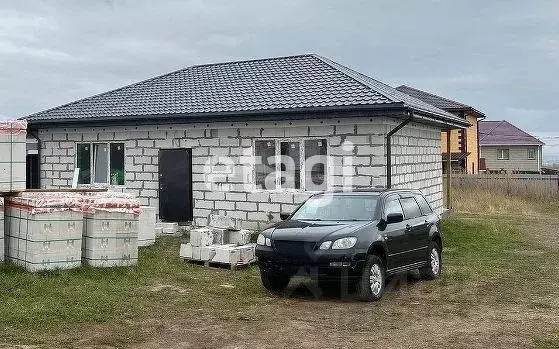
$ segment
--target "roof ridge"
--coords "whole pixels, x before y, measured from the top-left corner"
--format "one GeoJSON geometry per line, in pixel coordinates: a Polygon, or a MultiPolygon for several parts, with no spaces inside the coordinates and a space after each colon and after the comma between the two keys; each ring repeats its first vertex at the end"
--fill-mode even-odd
{"type": "Polygon", "coordinates": [[[211,66],[224,65],[255,62],[272,61],[277,60],[294,58],[303,57],[312,57],[317,55],[310,53],[306,53],[308,54],[289,55],[277,57],[260,58],[254,59],[250,59],[235,61],[228,61],[202,64],[192,65],[184,69],[190,68],[209,67],[211,66]]]}
{"type": "Polygon", "coordinates": [[[521,129],[515,125],[505,120],[501,121],[505,123],[506,123],[511,126],[518,130],[519,131],[527,136],[528,136],[535,139],[539,141],[539,139],[538,139],[532,135],[521,129]]]}
{"type": "Polygon", "coordinates": [[[454,103],[459,104],[465,107],[472,108],[473,110],[473,107],[472,107],[461,102],[460,102],[444,97],[425,91],[420,89],[405,85],[401,85],[396,88],[397,89],[401,87],[402,87],[424,93],[433,97],[439,98],[444,100],[450,102],[454,103]]]}
{"type": "MultiPolygon", "coordinates": [[[[365,75],[358,72],[344,65],[324,57],[317,54],[313,54],[312,56],[318,59],[332,68],[344,74],[349,77],[368,88],[375,91],[384,97],[395,102],[400,103],[404,103],[404,101],[384,93],[374,88],[363,79],[359,76],[354,76],[355,74],[360,75],[365,75]],[[338,68],[340,67],[344,69],[344,70],[338,68]]],[[[367,77],[389,87],[391,87],[371,77],[367,77]]]]}
{"type": "Polygon", "coordinates": [[[313,54],[301,54],[295,55],[288,56],[263,58],[259,59],[244,60],[228,62],[224,62],[205,64],[193,65],[182,68],[166,73],[162,74],[146,79],[134,82],[118,88],[96,94],[89,96],[70,102],[58,105],[54,107],[31,114],[23,117],[23,118],[27,118],[35,115],[44,113],[60,108],[68,106],[84,101],[88,100],[108,94],[112,93],[131,87],[144,83],[148,83],[154,80],[181,72],[190,69],[195,68],[229,64],[234,64],[251,62],[264,61],[268,61],[291,58],[304,57],[310,57],[315,55],[313,54]]]}
{"type": "Polygon", "coordinates": [[[480,139],[480,141],[484,140],[487,136],[492,134],[492,132],[500,126],[504,121],[504,120],[500,121],[499,121],[495,127],[494,127],[480,139]]]}
{"type": "Polygon", "coordinates": [[[455,119],[461,119],[454,115],[442,109],[425,102],[418,98],[409,95],[403,92],[399,91],[395,88],[378,80],[346,66],[316,54],[311,55],[324,62],[334,69],[341,72],[347,76],[364,85],[370,89],[376,92],[395,103],[400,103],[413,109],[415,109],[435,115],[449,117],[455,119]],[[398,97],[398,94],[405,96],[408,100],[398,97]],[[435,109],[437,111],[426,109],[427,106],[435,109]],[[374,81],[378,86],[370,83],[369,80],[374,81]]]}

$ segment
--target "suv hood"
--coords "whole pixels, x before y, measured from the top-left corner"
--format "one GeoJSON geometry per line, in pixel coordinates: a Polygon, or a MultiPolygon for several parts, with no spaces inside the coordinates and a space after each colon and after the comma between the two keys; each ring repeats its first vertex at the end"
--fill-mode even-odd
{"type": "Polygon", "coordinates": [[[330,235],[334,234],[338,238],[355,231],[372,222],[370,221],[311,221],[287,220],[277,225],[273,230],[271,236],[272,240],[292,241],[313,242],[317,242],[326,239],[330,235]]]}

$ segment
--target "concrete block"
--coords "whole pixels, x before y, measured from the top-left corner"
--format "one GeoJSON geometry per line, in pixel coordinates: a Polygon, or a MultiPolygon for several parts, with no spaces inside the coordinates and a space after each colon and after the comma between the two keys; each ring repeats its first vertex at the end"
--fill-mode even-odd
{"type": "Polygon", "coordinates": [[[228,233],[228,240],[229,244],[233,244],[239,246],[249,244],[252,232],[253,231],[247,230],[229,230],[228,233]]]}
{"type": "Polygon", "coordinates": [[[179,254],[180,258],[187,258],[191,259],[193,254],[192,250],[193,248],[192,244],[191,243],[187,243],[185,244],[181,244],[180,247],[180,252],[179,254]]]}
{"type": "Polygon", "coordinates": [[[255,252],[256,244],[254,243],[250,243],[252,244],[248,244],[241,246],[238,247],[239,251],[239,258],[241,263],[249,263],[255,260],[256,259],[255,252]]]}
{"type": "Polygon", "coordinates": [[[138,228],[139,226],[138,237],[138,246],[147,246],[152,245],[155,241],[156,232],[155,234],[156,216],[156,207],[142,206],[142,212],[139,217],[139,221],[138,228]]]}
{"type": "Polygon", "coordinates": [[[201,260],[201,247],[192,246],[192,259],[197,260],[201,260]]]}
{"type": "Polygon", "coordinates": [[[216,228],[231,229],[235,229],[238,227],[238,223],[236,219],[232,217],[224,215],[215,214],[211,214],[209,218],[209,225],[212,227],[216,228]]]}
{"type": "Polygon", "coordinates": [[[212,261],[215,256],[216,252],[216,245],[211,245],[209,246],[205,246],[200,248],[200,260],[207,261],[212,261]]]}
{"type": "Polygon", "coordinates": [[[162,235],[163,233],[163,228],[161,227],[155,227],[154,232],[155,232],[155,236],[158,237],[162,235]]]}
{"type": "Polygon", "coordinates": [[[192,229],[190,232],[190,243],[195,247],[199,247],[212,245],[214,242],[214,235],[212,230],[208,228],[195,228],[197,229],[192,229]]]}
{"type": "Polygon", "coordinates": [[[215,262],[227,264],[231,264],[235,265],[239,263],[240,259],[240,250],[234,245],[221,245],[219,246],[215,246],[215,254],[212,261],[215,262]]]}
{"type": "Polygon", "coordinates": [[[228,229],[224,228],[218,228],[212,227],[213,235],[213,244],[220,245],[227,243],[228,235],[228,229]]]}
{"type": "Polygon", "coordinates": [[[156,224],[156,228],[161,228],[161,233],[164,235],[173,235],[177,233],[178,229],[178,223],[164,222],[157,222],[156,224]]]}

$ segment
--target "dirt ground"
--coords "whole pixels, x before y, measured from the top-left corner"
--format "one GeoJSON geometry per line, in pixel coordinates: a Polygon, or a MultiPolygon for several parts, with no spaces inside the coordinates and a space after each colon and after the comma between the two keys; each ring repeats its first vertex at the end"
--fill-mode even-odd
{"type": "MultiPolygon", "coordinates": [[[[147,342],[135,344],[130,347],[146,349],[219,348],[241,349],[248,348],[366,348],[380,345],[385,348],[526,348],[539,346],[534,340],[534,333],[545,333],[557,335],[559,331],[559,299],[556,292],[542,299],[500,304],[482,301],[478,304],[461,304],[459,299],[455,302],[442,302],[425,291],[423,281],[416,282],[411,277],[404,282],[393,286],[383,303],[373,304],[350,301],[341,301],[338,290],[326,290],[326,294],[316,298],[307,288],[317,287],[306,280],[295,280],[286,299],[282,301],[281,307],[273,306],[247,310],[235,318],[222,319],[203,309],[196,313],[177,317],[171,322],[165,321],[148,324],[151,329],[147,342]],[[550,307],[558,311],[550,311],[550,307]]],[[[559,219],[538,219],[521,222],[522,229],[531,233],[539,243],[559,251],[559,219]]],[[[468,294],[473,294],[478,290],[459,290],[468,294]]],[[[557,343],[554,338],[548,347],[554,347],[557,343]]],[[[541,347],[547,347],[545,340],[541,347]]]]}

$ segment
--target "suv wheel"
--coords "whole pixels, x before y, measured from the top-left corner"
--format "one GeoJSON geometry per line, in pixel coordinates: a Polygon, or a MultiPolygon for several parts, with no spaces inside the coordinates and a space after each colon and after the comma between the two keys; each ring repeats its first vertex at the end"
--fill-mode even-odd
{"type": "Polygon", "coordinates": [[[440,246],[435,242],[431,241],[429,248],[429,254],[428,267],[421,269],[421,275],[425,278],[431,280],[436,279],[440,275],[442,267],[442,262],[440,246]]]}
{"type": "Polygon", "coordinates": [[[290,281],[290,277],[285,273],[277,271],[265,270],[261,270],[261,280],[264,286],[268,291],[272,293],[276,293],[280,292],[286,288],[290,281]]]}
{"type": "Polygon", "coordinates": [[[379,257],[375,255],[369,255],[363,268],[361,278],[357,284],[357,295],[360,300],[369,301],[377,301],[381,299],[385,288],[385,268],[383,263],[379,257]]]}

